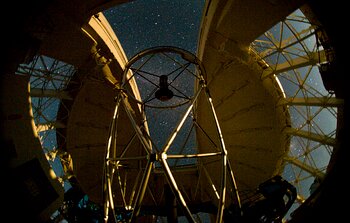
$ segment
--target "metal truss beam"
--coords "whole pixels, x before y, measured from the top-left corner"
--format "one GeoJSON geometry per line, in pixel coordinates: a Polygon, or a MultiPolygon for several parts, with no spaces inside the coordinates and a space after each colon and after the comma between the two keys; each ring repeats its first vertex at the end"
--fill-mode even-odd
{"type": "Polygon", "coordinates": [[[46,131],[51,129],[66,128],[66,125],[61,122],[57,121],[55,122],[39,123],[36,125],[36,129],[38,133],[39,132],[46,131]]]}
{"type": "Polygon", "coordinates": [[[308,98],[292,98],[282,99],[280,103],[283,105],[300,106],[311,106],[330,107],[339,107],[343,106],[345,100],[333,97],[310,97],[308,98]]]}
{"type": "Polygon", "coordinates": [[[284,130],[286,134],[294,136],[297,136],[312,140],[324,144],[332,146],[335,146],[336,144],[336,139],[325,135],[322,135],[306,131],[288,127],[284,130]]]}
{"type": "Polygon", "coordinates": [[[274,74],[277,75],[290,70],[296,69],[307,66],[313,66],[317,64],[317,63],[321,63],[326,61],[326,59],[324,51],[320,51],[322,52],[314,52],[309,54],[308,57],[298,57],[292,60],[289,60],[283,63],[278,64],[274,66],[270,66],[269,69],[265,69],[262,74],[261,78],[264,79],[274,74]]]}
{"type": "Polygon", "coordinates": [[[69,94],[67,91],[57,90],[49,89],[35,88],[31,88],[30,92],[30,96],[33,97],[48,97],[62,99],[69,100],[73,100],[73,99],[69,94]]]}
{"type": "Polygon", "coordinates": [[[325,175],[326,174],[322,172],[318,169],[306,164],[306,163],[301,161],[296,158],[291,157],[287,156],[283,158],[285,159],[284,160],[296,166],[309,173],[317,178],[322,179],[320,180],[324,179],[325,175]]]}

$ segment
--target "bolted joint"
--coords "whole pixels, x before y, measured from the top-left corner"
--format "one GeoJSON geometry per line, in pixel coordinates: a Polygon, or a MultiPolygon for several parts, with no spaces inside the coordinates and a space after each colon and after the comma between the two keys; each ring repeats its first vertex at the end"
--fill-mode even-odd
{"type": "Polygon", "coordinates": [[[161,158],[162,160],[166,160],[167,159],[167,155],[164,151],[162,154],[161,152],[161,158]]]}

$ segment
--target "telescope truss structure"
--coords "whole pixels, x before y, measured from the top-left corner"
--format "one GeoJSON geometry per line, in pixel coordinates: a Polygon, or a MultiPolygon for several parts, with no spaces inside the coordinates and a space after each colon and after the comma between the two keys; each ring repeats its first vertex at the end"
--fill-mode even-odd
{"type": "Polygon", "coordinates": [[[182,49],[174,47],[154,47],[143,51],[131,58],[126,65],[120,85],[116,86],[115,109],[109,132],[108,142],[106,150],[104,188],[105,192],[104,207],[105,223],[112,215],[116,223],[121,219],[127,222],[135,222],[137,218],[149,214],[155,216],[163,215],[161,210],[165,206],[166,211],[169,202],[175,203],[180,210],[173,209],[165,212],[165,216],[171,215],[177,219],[176,213],[180,213],[187,218],[188,222],[195,222],[199,212],[208,212],[216,216],[216,222],[222,222],[224,209],[228,202],[240,203],[234,175],[228,158],[224,140],[209,90],[206,84],[204,67],[199,59],[191,53],[182,49]],[[216,128],[215,135],[208,133],[196,119],[196,109],[199,98],[206,99],[208,111],[211,115],[210,120],[216,128]],[[127,136],[121,133],[125,127],[120,125],[121,118],[129,119],[133,133],[127,136]],[[196,134],[203,134],[211,144],[211,148],[202,148],[196,140],[196,134]],[[211,205],[200,207],[199,203],[205,202],[203,197],[207,196],[207,201],[213,201],[211,205]],[[210,176],[207,168],[217,168],[217,176],[210,176]],[[230,197],[227,195],[231,190],[230,197]],[[139,88],[134,87],[139,84],[139,88]]]}

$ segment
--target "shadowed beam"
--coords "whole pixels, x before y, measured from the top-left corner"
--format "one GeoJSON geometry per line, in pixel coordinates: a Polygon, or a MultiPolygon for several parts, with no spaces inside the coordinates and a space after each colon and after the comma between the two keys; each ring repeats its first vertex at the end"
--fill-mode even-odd
{"type": "Polygon", "coordinates": [[[33,97],[46,97],[62,99],[69,100],[73,100],[73,99],[69,94],[67,91],[56,90],[50,89],[32,88],[30,90],[30,96],[33,97]]]}

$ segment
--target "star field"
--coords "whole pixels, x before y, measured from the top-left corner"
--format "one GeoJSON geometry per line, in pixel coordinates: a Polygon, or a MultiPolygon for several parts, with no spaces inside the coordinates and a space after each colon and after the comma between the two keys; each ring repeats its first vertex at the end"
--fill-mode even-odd
{"type": "Polygon", "coordinates": [[[204,0],[137,0],[131,2],[119,5],[104,12],[104,14],[109,21],[123,47],[128,58],[146,48],[157,46],[174,46],[185,49],[195,54],[197,47],[197,42],[201,19],[202,11],[204,4],[204,0]]]}

